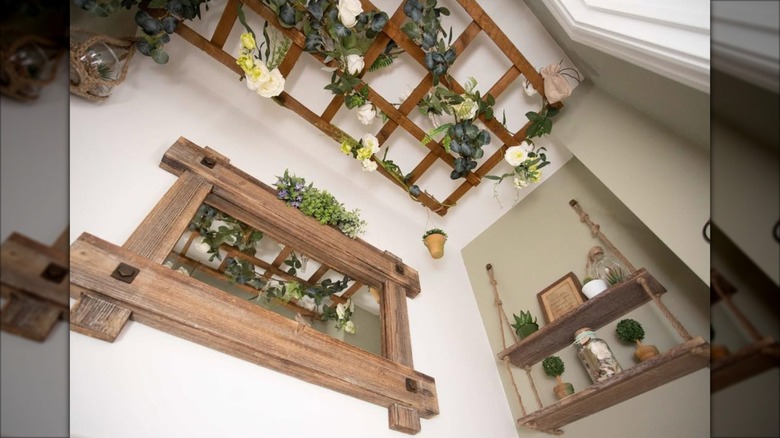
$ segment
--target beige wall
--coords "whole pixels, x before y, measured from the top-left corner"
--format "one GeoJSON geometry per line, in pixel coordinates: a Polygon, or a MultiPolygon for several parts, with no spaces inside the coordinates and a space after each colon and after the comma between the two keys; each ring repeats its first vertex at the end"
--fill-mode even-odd
{"type": "MultiPolygon", "coordinates": [[[[567,202],[576,198],[602,230],[636,267],[645,267],[668,289],[662,299],[693,335],[709,336],[709,288],[582,164],[574,158],[546,182],[464,248],[462,253],[478,306],[494,353],[502,349],[499,322],[485,266],[492,263],[507,316],[526,309],[543,321],[536,294],[571,270],[582,279],[588,249],[598,243],[567,202]]],[[[621,436],[630,430],[633,437],[684,436],[709,436],[709,370],[703,369],[683,378],[565,427],[566,434],[573,436],[621,436]]],[[[644,324],[646,341],[665,351],[681,340],[656,307],[648,304],[626,315],[644,324]]],[[[566,365],[564,380],[572,383],[577,391],[589,386],[590,380],[571,347],[558,353],[566,365]]],[[[623,367],[631,367],[633,348],[621,344],[613,334],[616,321],[596,331],[611,346],[623,367]]],[[[532,373],[544,405],[552,403],[554,381],[543,374],[540,365],[532,367],[532,373]]],[[[530,412],[537,408],[525,372],[514,369],[525,407],[530,412]]],[[[513,416],[520,417],[519,405],[501,363],[496,359],[513,416]]],[[[533,437],[546,435],[521,428],[518,435],[533,437]]]]}
{"type": "Polygon", "coordinates": [[[687,265],[705,282],[709,285],[709,245],[701,237],[702,228],[710,217],[710,168],[709,151],[696,145],[651,120],[641,113],[585,82],[567,102],[566,111],[555,124],[553,132],[590,171],[602,182],[687,265]]]}

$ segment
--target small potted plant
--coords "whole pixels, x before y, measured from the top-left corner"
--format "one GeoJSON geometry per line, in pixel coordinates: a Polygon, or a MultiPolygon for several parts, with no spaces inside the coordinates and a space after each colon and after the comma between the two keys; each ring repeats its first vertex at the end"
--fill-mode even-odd
{"type": "Polygon", "coordinates": [[[512,314],[515,320],[515,323],[511,325],[515,330],[520,339],[523,339],[538,330],[539,326],[538,326],[536,317],[532,317],[529,311],[521,311],[519,318],[516,314],[512,314]]]}
{"type": "Polygon", "coordinates": [[[583,280],[582,293],[589,299],[593,298],[608,288],[608,284],[603,280],[599,278],[595,279],[589,276],[585,276],[583,280]]]}
{"type": "MultiPolygon", "coordinates": [[[[715,344],[713,343],[710,348],[711,362],[714,362],[725,357],[729,355],[730,353],[728,349],[725,345],[719,344],[715,344]]],[[[711,342],[713,342],[715,337],[715,332],[713,327],[711,325],[711,342]]]]}
{"type": "Polygon", "coordinates": [[[551,356],[544,359],[542,363],[543,370],[548,376],[556,378],[557,384],[554,388],[554,392],[557,398],[560,400],[574,393],[574,389],[572,384],[563,382],[561,376],[565,369],[563,361],[558,356],[551,356]]]}
{"type": "Polygon", "coordinates": [[[632,319],[624,319],[619,321],[616,327],[617,336],[622,341],[626,343],[635,343],[637,347],[634,356],[641,362],[656,356],[660,354],[658,350],[654,345],[645,345],[640,342],[645,338],[645,333],[640,323],[632,319]]]}
{"type": "Polygon", "coordinates": [[[434,228],[425,232],[422,238],[425,245],[428,249],[433,259],[440,259],[444,253],[444,245],[447,239],[447,235],[442,229],[434,228]]]}

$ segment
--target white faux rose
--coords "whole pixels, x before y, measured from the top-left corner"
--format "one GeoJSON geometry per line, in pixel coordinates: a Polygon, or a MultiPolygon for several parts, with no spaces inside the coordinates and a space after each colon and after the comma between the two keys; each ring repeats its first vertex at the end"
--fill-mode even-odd
{"type": "Polygon", "coordinates": [[[357,22],[357,16],[361,14],[363,10],[360,0],[339,0],[338,7],[338,15],[339,19],[344,26],[348,28],[354,27],[357,22]]]}
{"type": "Polygon", "coordinates": [[[260,96],[268,98],[278,96],[284,90],[285,80],[278,68],[275,68],[267,74],[267,79],[257,88],[257,92],[260,96]]]}
{"type": "Polygon", "coordinates": [[[345,60],[347,72],[352,75],[357,75],[364,69],[365,65],[363,57],[355,54],[352,54],[347,56],[345,60]]]}
{"type": "Polygon", "coordinates": [[[372,103],[367,103],[357,108],[357,116],[360,122],[364,125],[368,125],[372,124],[376,116],[376,111],[372,103]]]}
{"type": "Polygon", "coordinates": [[[369,133],[363,134],[362,141],[363,147],[367,147],[371,149],[372,154],[379,152],[380,146],[377,138],[373,135],[369,133]]]}
{"type": "Polygon", "coordinates": [[[526,157],[526,153],[521,144],[521,145],[509,147],[506,152],[504,158],[511,166],[515,167],[521,164],[525,161],[526,157]]]}
{"type": "Polygon", "coordinates": [[[267,81],[270,73],[267,67],[263,61],[257,61],[251,70],[246,72],[247,87],[253,91],[257,91],[261,84],[267,81]]]}
{"type": "Polygon", "coordinates": [[[352,334],[354,334],[356,331],[356,327],[353,321],[349,320],[351,321],[347,321],[344,327],[345,332],[352,334]]]}
{"type": "Polygon", "coordinates": [[[362,169],[363,171],[372,172],[376,170],[378,166],[377,163],[369,159],[368,159],[361,161],[362,165],[362,169]]]}

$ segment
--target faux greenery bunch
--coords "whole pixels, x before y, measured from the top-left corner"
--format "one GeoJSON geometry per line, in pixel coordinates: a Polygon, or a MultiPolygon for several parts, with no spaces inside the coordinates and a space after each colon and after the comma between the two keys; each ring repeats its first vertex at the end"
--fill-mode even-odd
{"type": "Polygon", "coordinates": [[[618,322],[616,326],[616,332],[619,339],[624,342],[629,343],[640,343],[640,341],[644,340],[645,334],[643,327],[636,320],[630,319],[623,319],[618,322]]]}
{"type": "Polygon", "coordinates": [[[562,375],[565,369],[564,363],[559,357],[555,356],[549,356],[542,361],[542,366],[544,371],[547,376],[557,378],[562,375]]]}
{"type": "Polygon", "coordinates": [[[446,239],[447,235],[442,229],[436,228],[435,228],[427,230],[423,235],[422,238],[423,240],[427,237],[434,234],[438,234],[444,236],[446,239]]]}
{"type": "Polygon", "coordinates": [[[209,247],[210,261],[216,258],[222,260],[219,250],[221,245],[226,244],[234,247],[246,255],[254,255],[256,251],[256,245],[263,237],[263,233],[225,214],[206,204],[202,204],[188,227],[190,231],[197,231],[209,247]],[[215,221],[221,223],[215,230],[213,226],[215,221]]]}
{"type": "Polygon", "coordinates": [[[479,128],[474,122],[482,115],[487,121],[493,118],[493,106],[495,102],[494,98],[489,94],[483,98],[476,89],[477,81],[473,78],[469,78],[465,85],[463,94],[457,94],[442,86],[437,86],[418,104],[418,108],[422,113],[435,118],[444,114],[454,117],[454,122],[442,124],[428,132],[421,143],[426,144],[439,134],[446,133],[442,139],[442,146],[449,152],[453,152],[459,155],[455,160],[455,167],[450,176],[453,180],[464,177],[470,171],[476,168],[477,164],[476,160],[485,156],[482,147],[490,143],[491,137],[487,130],[479,128]]]}
{"type": "Polygon", "coordinates": [[[364,232],[366,224],[360,217],[357,209],[349,211],[329,192],[315,188],[310,183],[307,187],[305,179],[290,174],[286,169],[284,175],[278,178],[274,185],[277,190],[277,197],[289,206],[300,209],[302,213],[315,219],[322,224],[334,226],[350,238],[355,238],[364,232]]]}
{"type": "MultiPolygon", "coordinates": [[[[355,332],[355,326],[350,320],[351,310],[347,313],[337,311],[337,305],[328,306],[322,305],[325,299],[341,292],[347,288],[350,279],[346,276],[336,281],[326,279],[316,284],[302,284],[296,281],[285,281],[266,277],[265,275],[257,272],[256,266],[247,259],[232,256],[226,258],[224,274],[230,283],[248,286],[258,291],[256,299],[277,300],[284,302],[294,301],[303,307],[308,307],[312,310],[320,309],[322,320],[337,320],[337,330],[343,328],[351,333],[355,332]],[[312,306],[305,306],[305,302],[310,302],[312,306]]],[[[221,246],[228,245],[250,256],[256,254],[256,245],[263,237],[263,233],[234,218],[203,203],[189,225],[190,230],[198,233],[209,246],[210,260],[221,257],[219,251],[221,246]]],[[[283,263],[287,268],[287,273],[295,276],[303,264],[294,251],[283,263]]]]}
{"type": "Polygon", "coordinates": [[[424,63],[433,76],[433,86],[437,85],[442,77],[446,76],[448,70],[456,58],[455,48],[449,46],[453,33],[450,29],[450,41],[445,45],[444,38],[448,37],[441,24],[441,15],[450,16],[450,11],[446,8],[437,6],[437,0],[406,0],[404,7],[404,13],[410,19],[403,25],[402,29],[409,38],[422,48],[425,53],[424,63]]]}
{"type": "MultiPolygon", "coordinates": [[[[359,76],[365,68],[363,57],[370,46],[390,19],[384,11],[363,11],[361,0],[263,0],[277,15],[280,25],[289,28],[298,28],[305,36],[305,51],[322,56],[325,63],[336,61],[338,68],[334,69],[330,82],[325,88],[334,94],[344,96],[345,106],[349,109],[361,108],[358,117],[365,124],[371,123],[376,115],[376,109],[367,101],[368,87],[358,87],[361,83],[359,76]]],[[[374,70],[391,64],[393,56],[397,55],[397,45],[391,41],[386,47],[383,53],[371,67],[374,70]]]]}
{"type": "Polygon", "coordinates": [[[135,21],[144,34],[136,43],[136,47],[140,53],[150,57],[159,64],[164,64],[168,62],[169,57],[162,47],[171,40],[169,35],[176,31],[179,21],[201,18],[201,5],[205,5],[207,11],[209,0],[150,0],[144,8],[140,9],[141,0],[73,0],[76,6],[97,16],[106,17],[112,15],[122,7],[128,9],[139,8],[135,16],[135,21]]]}
{"type": "Polygon", "coordinates": [[[505,153],[504,158],[506,162],[513,166],[512,171],[499,176],[491,175],[486,175],[485,178],[495,180],[496,182],[496,187],[506,178],[512,178],[513,184],[517,189],[521,189],[533,183],[538,183],[541,179],[541,169],[550,164],[546,155],[546,148],[542,146],[537,146],[529,140],[524,140],[520,145],[509,147],[505,153]]]}

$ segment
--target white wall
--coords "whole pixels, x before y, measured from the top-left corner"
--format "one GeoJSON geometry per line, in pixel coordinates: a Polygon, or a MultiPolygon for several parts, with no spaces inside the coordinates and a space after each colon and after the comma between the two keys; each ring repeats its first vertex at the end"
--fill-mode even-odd
{"type": "MultiPolygon", "coordinates": [[[[505,212],[492,197],[492,184],[484,184],[467,195],[445,218],[431,217],[432,223],[446,229],[450,236],[445,257],[438,262],[430,259],[420,239],[429,219],[425,209],[409,201],[405,194],[379,175],[362,173],[357,162],[339,153],[338,145],[290,112],[249,92],[234,74],[176,36],[167,47],[172,60],[164,67],[136,54],[125,82],[106,103],[95,104],[73,97],[71,104],[71,240],[86,231],[117,244],[122,244],[175,179],[157,166],[164,152],[181,135],[202,146],[209,146],[232,159],[232,163],[269,184],[286,168],[328,190],[349,207],[361,209],[369,227],[364,239],[381,249],[390,250],[420,272],[422,295],[408,302],[415,368],[436,378],[441,415],[422,422],[422,437],[515,437],[516,431],[459,253],[462,246],[505,212]]],[[[74,436],[307,436],[335,437],[400,436],[387,428],[387,410],[286,376],[132,322],[113,345],[71,333],[71,431],[74,436]]],[[[507,1],[481,2],[534,64],[540,67],[566,58],[523,4],[507,1]]],[[[315,105],[327,102],[327,93],[320,90],[329,76],[311,62],[306,73],[292,72],[287,88],[315,105]]],[[[474,71],[484,91],[503,70],[494,52],[486,49],[463,58],[464,72],[454,70],[459,80],[474,71]]],[[[399,64],[383,74],[381,87],[396,95],[419,80],[420,70],[399,64]]],[[[497,106],[505,105],[512,124],[522,124],[524,109],[539,103],[525,100],[517,86],[497,106]]],[[[196,26],[213,29],[224,1],[213,1],[204,21],[196,26]]],[[[552,144],[550,173],[571,157],[567,151],[552,144]]],[[[400,152],[405,146],[411,155],[422,153],[414,142],[395,146],[391,157],[403,162],[400,152]]],[[[340,113],[335,120],[346,123],[348,132],[359,133],[359,128],[340,113]]],[[[376,5],[392,12],[400,2],[384,0],[376,5]]],[[[513,194],[503,186],[501,193],[505,206],[513,203],[513,194]]],[[[456,35],[465,24],[463,17],[453,17],[456,35]]],[[[235,49],[236,27],[227,50],[235,49]]]]}

